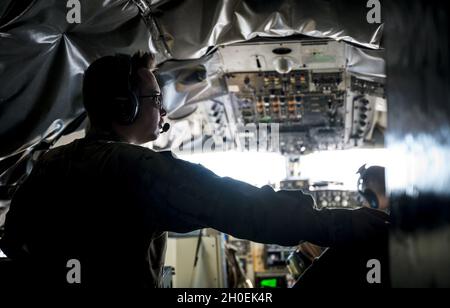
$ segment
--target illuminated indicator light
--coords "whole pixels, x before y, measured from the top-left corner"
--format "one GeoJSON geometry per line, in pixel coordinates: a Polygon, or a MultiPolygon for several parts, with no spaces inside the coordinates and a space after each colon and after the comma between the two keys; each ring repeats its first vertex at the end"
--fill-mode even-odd
{"type": "Polygon", "coordinates": [[[260,281],[261,288],[262,287],[276,288],[277,286],[277,279],[275,278],[271,278],[273,279],[264,279],[260,281]]]}

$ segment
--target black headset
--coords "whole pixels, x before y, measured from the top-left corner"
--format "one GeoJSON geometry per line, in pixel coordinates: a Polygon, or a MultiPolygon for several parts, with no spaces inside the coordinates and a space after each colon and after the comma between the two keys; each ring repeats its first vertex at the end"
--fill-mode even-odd
{"type": "Polygon", "coordinates": [[[116,54],[116,58],[120,61],[119,62],[120,67],[126,67],[127,69],[126,91],[118,95],[114,96],[113,102],[112,115],[113,119],[118,123],[124,125],[129,125],[133,123],[136,119],[139,111],[139,100],[137,96],[132,89],[131,78],[133,73],[132,60],[131,56],[123,54],[116,54]]]}
{"type": "Polygon", "coordinates": [[[375,192],[367,187],[367,178],[366,173],[367,171],[366,164],[364,164],[358,169],[357,174],[359,174],[360,175],[358,180],[357,187],[359,194],[360,194],[366,199],[370,206],[370,207],[375,209],[379,208],[379,203],[378,198],[375,192]]]}

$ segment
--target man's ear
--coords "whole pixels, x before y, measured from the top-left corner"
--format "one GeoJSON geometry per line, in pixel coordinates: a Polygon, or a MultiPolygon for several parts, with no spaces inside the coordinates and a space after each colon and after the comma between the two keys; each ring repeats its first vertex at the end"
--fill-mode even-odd
{"type": "Polygon", "coordinates": [[[385,208],[389,208],[389,198],[385,195],[377,195],[379,202],[380,208],[385,209],[385,208]]]}

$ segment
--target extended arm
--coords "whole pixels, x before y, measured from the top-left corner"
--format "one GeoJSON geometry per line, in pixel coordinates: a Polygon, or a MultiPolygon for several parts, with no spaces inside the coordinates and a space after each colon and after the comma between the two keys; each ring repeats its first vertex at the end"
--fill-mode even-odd
{"type": "Polygon", "coordinates": [[[260,188],[229,178],[220,177],[204,167],[174,158],[170,153],[149,153],[143,168],[150,171],[141,174],[147,180],[141,180],[140,183],[152,183],[151,189],[141,188],[143,201],[153,200],[152,205],[149,209],[156,225],[163,231],[185,232],[204,227],[211,227],[236,237],[263,243],[274,243],[287,246],[295,245],[304,240],[323,246],[334,246],[349,243],[359,239],[363,233],[365,238],[370,237],[370,232],[376,232],[377,226],[383,222],[366,215],[365,210],[316,210],[311,196],[298,191],[275,191],[267,186],[260,188]]]}

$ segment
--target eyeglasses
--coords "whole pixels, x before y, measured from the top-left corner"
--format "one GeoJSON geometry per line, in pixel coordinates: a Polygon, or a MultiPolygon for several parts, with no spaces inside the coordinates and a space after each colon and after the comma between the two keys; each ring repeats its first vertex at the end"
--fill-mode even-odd
{"type": "Polygon", "coordinates": [[[162,96],[159,94],[154,94],[156,95],[140,96],[138,97],[141,99],[151,99],[153,104],[155,104],[157,108],[161,110],[163,108],[162,103],[162,96]]]}

